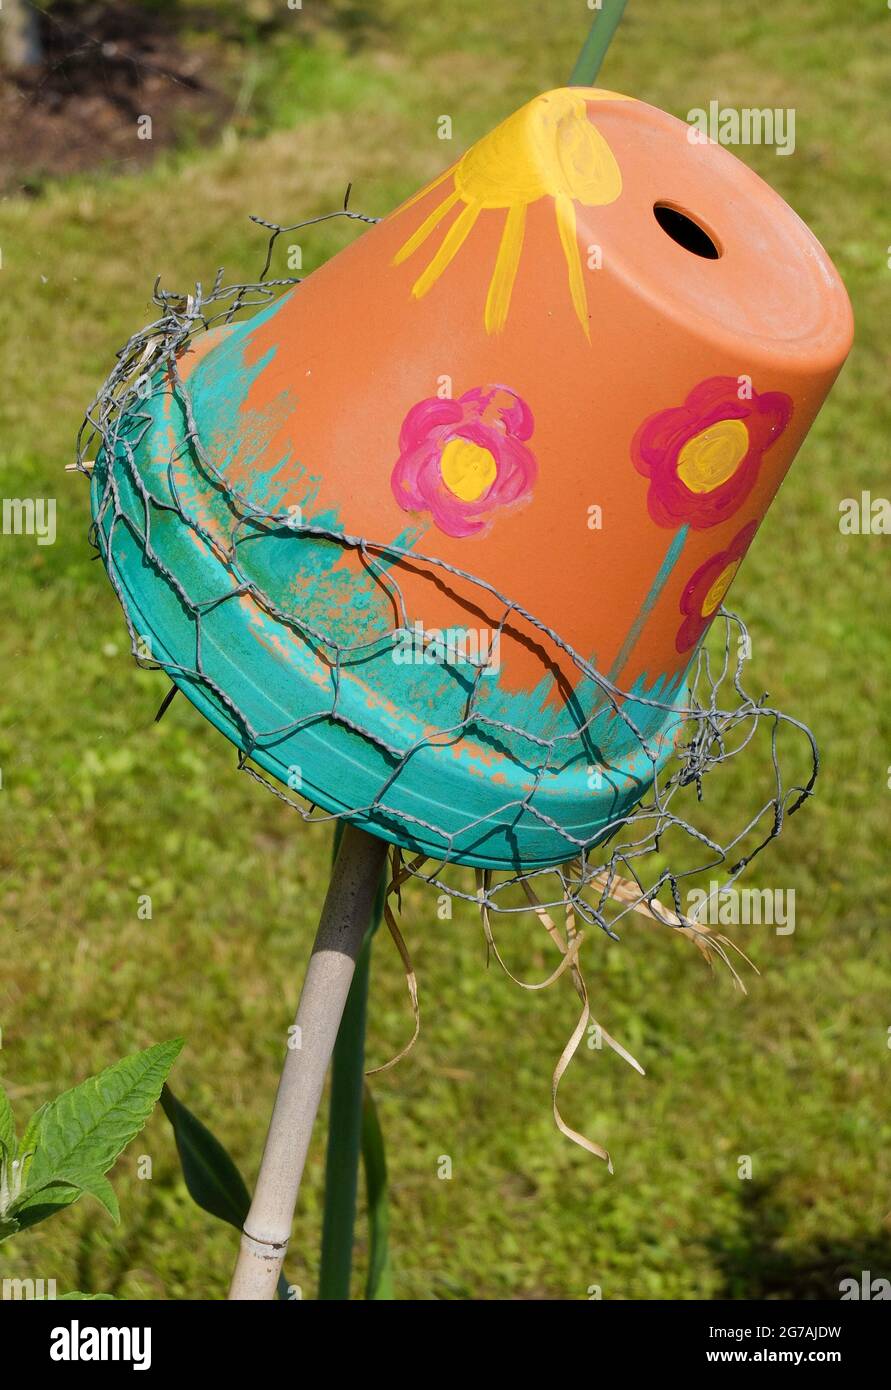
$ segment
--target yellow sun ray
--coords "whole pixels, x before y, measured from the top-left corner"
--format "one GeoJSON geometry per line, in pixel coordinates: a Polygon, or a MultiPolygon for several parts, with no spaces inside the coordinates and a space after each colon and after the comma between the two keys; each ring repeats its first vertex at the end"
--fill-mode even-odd
{"type": "Polygon", "coordinates": [[[440,175],[424,186],[411,196],[395,211],[394,216],[398,215],[412,207],[453,174],[456,171],[458,160],[440,175]]]}
{"type": "Polygon", "coordinates": [[[485,310],[485,328],[488,333],[500,332],[504,327],[508,315],[512,293],[524,242],[526,211],[526,205],[522,203],[509,206],[493,273],[490,281],[485,310]]]}
{"type": "Polygon", "coordinates": [[[567,266],[571,297],[575,310],[586,336],[590,342],[587,299],[577,237],[575,206],[573,200],[566,193],[560,192],[555,197],[555,209],[558,231],[567,266]]]}
{"type": "Polygon", "coordinates": [[[403,245],[393,258],[392,265],[398,265],[408,259],[438,225],[446,214],[460,198],[458,191],[454,189],[433,211],[403,245]]]}
{"type": "Polygon", "coordinates": [[[453,260],[481,213],[505,212],[505,220],[485,302],[484,322],[487,333],[500,333],[506,325],[524,246],[527,209],[545,198],[553,198],[558,235],[567,270],[572,306],[589,344],[591,339],[585,278],[578,239],[576,207],[597,208],[612,204],[622,193],[622,173],[606,139],[589,118],[588,103],[595,101],[629,100],[614,93],[584,87],[549,92],[526,104],[463,154],[451,168],[404,204],[403,211],[451,178],[454,186],[394,255],[392,265],[401,265],[425,243],[457,204],[462,206],[431,260],[412,287],[413,298],[424,296],[453,260]]]}
{"type": "Polygon", "coordinates": [[[415,298],[421,298],[432,286],[448,266],[463,244],[473,227],[481,210],[479,205],[471,204],[465,206],[446,234],[438,250],[425,270],[413,284],[412,293],[415,298]]]}

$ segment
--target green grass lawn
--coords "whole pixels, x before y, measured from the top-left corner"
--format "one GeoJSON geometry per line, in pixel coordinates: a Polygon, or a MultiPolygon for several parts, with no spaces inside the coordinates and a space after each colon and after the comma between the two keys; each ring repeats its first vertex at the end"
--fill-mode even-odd
{"type": "MultiPolygon", "coordinates": [[[[611,1148],[616,1176],[557,1134],[550,1114],[550,1072],[577,1018],[569,980],[541,994],[521,992],[487,959],[480,922],[466,907],[439,921],[434,895],[416,886],[405,896],[403,926],[418,971],[424,1027],[413,1053],[374,1084],[389,1149],[396,1292],[400,1298],[582,1298],[597,1284],[606,1299],[835,1296],[844,1274],[891,1274],[891,965],[888,954],[890,755],[889,537],[839,535],[838,502],[863,490],[889,496],[889,123],[886,90],[891,14],[881,1],[777,0],[767,7],[708,0],[696,5],[631,3],[600,80],[682,116],[716,96],[724,105],[796,107],[798,150],[788,159],[761,148],[738,151],[789,200],[827,247],[848,285],[858,326],[856,347],[756,542],[732,598],[755,632],[749,682],[815,728],[824,760],[818,795],[752,869],[751,884],[796,890],[798,927],[791,937],[754,927],[735,931],[762,971],[741,999],[723,971],[710,976],[695,949],[644,923],[627,925],[618,944],[596,936],[583,952],[595,1014],[647,1067],[644,1080],[611,1053],[582,1048],[563,1085],[567,1120],[611,1148]],[[752,1157],[752,1180],[737,1178],[740,1155],[752,1157]],[[438,1177],[439,1156],[452,1158],[452,1178],[438,1177]]],[[[326,881],[330,829],[309,827],[236,770],[234,752],[183,699],[154,727],[167,680],[135,670],[114,593],[87,546],[88,504],[83,479],[64,474],[81,415],[121,343],[150,316],[153,277],[182,289],[225,265],[229,280],[257,272],[263,245],[247,214],[288,221],[337,207],[350,180],[356,209],[383,214],[526,97],[566,81],[590,15],[582,1],[453,0],[447,7],[376,0],[373,22],[324,29],[292,62],[279,104],[266,84],[289,57],[256,55],[254,125],[229,127],[211,149],[188,148],[136,178],[93,177],[44,186],[38,197],[0,202],[0,303],[6,351],[0,400],[2,495],[56,497],[59,539],[45,548],[24,537],[0,537],[1,1078],[22,1118],[46,1098],[130,1051],[181,1033],[188,1043],[172,1077],[175,1091],[225,1140],[251,1183],[256,1172],[280,1061],[326,881]],[[435,138],[441,113],[454,119],[453,147],[435,138]],[[143,893],[154,901],[150,922],[136,914],[143,893]]],[[[158,1111],[114,1173],[124,1219],[116,1229],[91,1198],[2,1247],[0,1273],[136,1298],[223,1297],[238,1238],[190,1203],[164,1117],[158,1111]],[[152,1180],[136,1177],[140,1154],[152,1157],[152,1180]]],[[[411,1033],[401,962],[382,936],[373,960],[369,1063],[386,1061],[411,1033]]],[[[323,1155],[321,1127],[310,1156],[287,1272],[309,1298],[315,1295],[323,1155]]],[[[533,925],[513,919],[501,941],[516,972],[541,978],[554,966],[533,925]]],[[[756,792],[736,775],[725,788],[727,822],[736,824],[756,792]]],[[[354,233],[335,224],[314,236],[308,270],[354,233]]],[[[365,1270],[361,1222],[355,1290],[365,1270]]]]}

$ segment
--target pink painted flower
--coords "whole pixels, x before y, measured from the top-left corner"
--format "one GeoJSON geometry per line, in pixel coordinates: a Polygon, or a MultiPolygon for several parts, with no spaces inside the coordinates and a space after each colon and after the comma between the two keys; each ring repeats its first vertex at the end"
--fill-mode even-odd
{"type": "Polygon", "coordinates": [[[516,393],[501,385],[470,389],[457,399],[425,398],[410,409],[402,425],[399,442],[400,454],[390,479],[396,501],[406,511],[429,512],[437,527],[450,536],[463,537],[478,534],[488,526],[496,509],[511,506],[530,497],[537,475],[536,459],[524,442],[530,438],[535,424],[530,409],[516,393]]]}
{"type": "Polygon", "coordinates": [[[704,529],[725,521],[740,508],[755,486],[764,453],[775,444],[789,420],[793,409],[790,397],[781,392],[759,393],[752,391],[751,399],[740,399],[738,379],[733,377],[713,377],[698,384],[681,406],[663,410],[649,417],[638,430],[630,447],[636,469],[650,480],[648,505],[651,517],[658,525],[674,528],[685,523],[695,529],[704,529]]]}
{"type": "Polygon", "coordinates": [[[743,528],[726,549],[712,556],[694,572],[681,595],[680,608],[685,617],[676,637],[676,648],[680,654],[693,648],[709,625],[727,593],[759,524],[753,520],[743,528]]]}

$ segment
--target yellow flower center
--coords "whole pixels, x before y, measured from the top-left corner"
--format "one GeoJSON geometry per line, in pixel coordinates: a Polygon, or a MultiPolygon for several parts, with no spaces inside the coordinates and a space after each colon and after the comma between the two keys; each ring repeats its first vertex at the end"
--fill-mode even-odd
{"type": "Polygon", "coordinates": [[[719,607],[733,580],[741,562],[739,559],[726,566],[709,589],[703,601],[701,612],[703,617],[709,616],[719,607]]]}
{"type": "Polygon", "coordinates": [[[734,473],[748,452],[750,443],[747,429],[743,421],[736,419],[725,419],[702,431],[686,442],[679,453],[677,475],[691,492],[699,494],[710,492],[726,482],[734,473]]]}
{"type": "Polygon", "coordinates": [[[455,438],[448,442],[442,452],[440,463],[443,480],[451,492],[463,501],[476,501],[493,483],[497,474],[495,459],[489,450],[463,438],[455,438]]]}

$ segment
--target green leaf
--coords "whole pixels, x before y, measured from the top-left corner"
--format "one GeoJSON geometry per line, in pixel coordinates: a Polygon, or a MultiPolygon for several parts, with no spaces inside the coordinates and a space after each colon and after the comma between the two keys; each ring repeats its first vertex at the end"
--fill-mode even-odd
{"type": "Polygon", "coordinates": [[[31,1117],[26,1126],[25,1131],[18,1145],[18,1155],[23,1166],[22,1175],[23,1186],[27,1183],[27,1179],[34,1154],[38,1146],[43,1117],[50,1103],[43,1103],[31,1117]]]}
{"type": "Polygon", "coordinates": [[[12,1109],[4,1088],[0,1085],[0,1140],[10,1157],[14,1156],[16,1151],[16,1132],[12,1109]]]}
{"type": "Polygon", "coordinates": [[[6,1240],[16,1233],[20,1228],[20,1223],[14,1218],[8,1215],[4,1217],[0,1217],[0,1243],[6,1240]]]}
{"type": "MultiPolygon", "coordinates": [[[[99,1181],[134,1137],[142,1129],[157,1100],[167,1075],[184,1043],[180,1038],[148,1048],[116,1063],[50,1102],[40,1119],[36,1150],[30,1167],[24,1201],[15,1214],[21,1218],[35,1203],[46,1207],[46,1193],[37,1191],[49,1184],[68,1184],[96,1195],[115,1214],[118,1208],[113,1196],[109,1205],[110,1184],[99,1181]]],[[[52,1203],[54,1211],[76,1199],[77,1194],[52,1203]]]]}
{"type": "Polygon", "coordinates": [[[55,1301],[116,1301],[113,1295],[106,1293],[98,1293],[92,1294],[75,1291],[71,1291],[61,1295],[57,1295],[55,1301]]]}
{"type": "Polygon", "coordinates": [[[77,1185],[65,1182],[49,1181],[36,1188],[30,1188],[25,1192],[9,1214],[14,1216],[19,1229],[24,1230],[44,1220],[73,1203],[82,1195],[83,1190],[77,1185]]]}
{"type": "MultiPolygon", "coordinates": [[[[190,1195],[202,1209],[241,1230],[250,1206],[250,1195],[239,1170],[219,1140],[179,1101],[165,1083],[160,1099],[162,1108],[172,1126],[185,1182],[190,1195]]],[[[277,1290],[279,1300],[289,1300],[290,1286],[284,1274],[279,1274],[277,1290]]]]}
{"type": "Polygon", "coordinates": [[[223,1146],[216,1138],[165,1085],[160,1096],[162,1108],[172,1127],[186,1185],[191,1197],[203,1210],[241,1230],[250,1205],[250,1194],[237,1167],[223,1146]]]}
{"type": "Polygon", "coordinates": [[[368,1301],[392,1301],[394,1297],[388,1241],[389,1229],[388,1183],[383,1136],[375,1104],[370,1089],[366,1086],[363,1099],[362,1153],[366,1179],[369,1232],[369,1260],[365,1296],[368,1301]]]}
{"type": "Polygon", "coordinates": [[[115,1224],[120,1224],[120,1209],[115,1193],[107,1177],[100,1174],[89,1175],[82,1188],[83,1192],[93,1196],[105,1207],[115,1224]]]}

